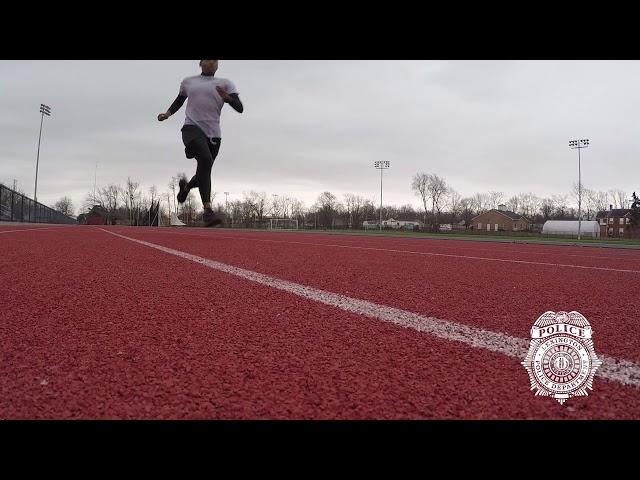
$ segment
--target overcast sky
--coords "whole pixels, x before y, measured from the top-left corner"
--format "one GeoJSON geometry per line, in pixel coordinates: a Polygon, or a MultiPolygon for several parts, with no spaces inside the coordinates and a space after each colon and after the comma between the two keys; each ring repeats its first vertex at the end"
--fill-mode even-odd
{"type": "MultiPolygon", "coordinates": [[[[640,190],[639,160],[640,61],[241,61],[221,60],[217,76],[232,79],[246,108],[242,115],[225,105],[222,116],[222,147],[213,169],[213,190],[219,193],[214,203],[224,199],[223,191],[230,191],[229,200],[241,199],[243,191],[255,190],[296,197],[310,207],[322,191],[331,191],[341,200],[344,193],[355,193],[379,202],[380,177],[372,162],[389,159],[391,166],[384,176],[384,204],[420,204],[409,186],[415,172],[437,173],[463,196],[492,190],[504,192],[506,197],[528,191],[542,197],[569,192],[578,175],[577,151],[568,148],[569,139],[590,138],[591,144],[582,154],[582,184],[597,189],[640,190]]],[[[31,198],[33,194],[41,102],[51,106],[52,117],[45,117],[38,180],[38,200],[51,205],[67,194],[78,208],[93,187],[96,162],[98,187],[112,182],[124,185],[128,175],[146,189],[154,184],[164,193],[171,177],[179,171],[195,173],[195,160],[186,159],[180,134],[185,107],[164,123],[155,118],[171,104],[184,77],[201,73],[197,61],[0,61],[0,180],[12,185],[13,179],[31,198]]]]}

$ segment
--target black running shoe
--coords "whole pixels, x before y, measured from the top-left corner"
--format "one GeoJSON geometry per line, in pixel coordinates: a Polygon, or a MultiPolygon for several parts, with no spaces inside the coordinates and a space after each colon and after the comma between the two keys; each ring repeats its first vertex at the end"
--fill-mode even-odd
{"type": "Polygon", "coordinates": [[[186,178],[182,177],[179,181],[179,186],[180,190],[178,194],[177,193],[177,198],[178,202],[182,204],[183,203],[185,202],[189,192],[187,188],[186,188],[188,183],[186,178]]]}
{"type": "Polygon", "coordinates": [[[222,217],[211,210],[205,210],[203,214],[203,221],[207,227],[213,227],[221,224],[223,221],[222,217]]]}

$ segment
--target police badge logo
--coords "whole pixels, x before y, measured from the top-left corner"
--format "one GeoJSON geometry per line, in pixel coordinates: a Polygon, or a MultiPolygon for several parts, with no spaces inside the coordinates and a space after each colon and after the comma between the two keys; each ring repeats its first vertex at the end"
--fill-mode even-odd
{"type": "Polygon", "coordinates": [[[531,383],[531,390],[537,389],[535,395],[552,396],[561,404],[573,396],[588,396],[587,389],[593,390],[592,383],[596,370],[603,363],[597,357],[593,347],[591,326],[585,317],[576,311],[566,312],[561,311],[557,312],[547,311],[538,318],[531,329],[531,340],[529,350],[522,364],[528,372],[531,383]]]}

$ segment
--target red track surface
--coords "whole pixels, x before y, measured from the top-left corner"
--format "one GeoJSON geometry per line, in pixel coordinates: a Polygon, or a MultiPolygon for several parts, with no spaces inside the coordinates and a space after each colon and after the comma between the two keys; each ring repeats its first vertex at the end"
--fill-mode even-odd
{"type": "MultiPolygon", "coordinates": [[[[527,374],[517,359],[354,314],[241,278],[109,234],[96,227],[49,227],[46,231],[25,230],[34,226],[2,226],[0,232],[0,419],[43,418],[411,418],[580,418],[640,419],[640,388],[597,377],[588,397],[570,399],[562,406],[548,397],[534,397],[527,374]]],[[[106,230],[293,282],[527,340],[532,323],[546,310],[576,310],[584,314],[593,326],[596,354],[640,363],[639,300],[630,293],[640,278],[640,251],[628,250],[456,241],[194,229],[185,230],[105,227],[106,230]]]]}

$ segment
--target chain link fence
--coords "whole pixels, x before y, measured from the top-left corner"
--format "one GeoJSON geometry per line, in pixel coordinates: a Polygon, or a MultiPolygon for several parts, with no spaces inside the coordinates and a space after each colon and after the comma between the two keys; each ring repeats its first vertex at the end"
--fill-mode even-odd
{"type": "Polygon", "coordinates": [[[35,223],[66,224],[77,224],[76,220],[68,216],[45,205],[35,201],[11,189],[0,183],[0,221],[35,223]]]}

